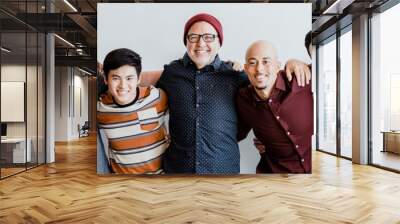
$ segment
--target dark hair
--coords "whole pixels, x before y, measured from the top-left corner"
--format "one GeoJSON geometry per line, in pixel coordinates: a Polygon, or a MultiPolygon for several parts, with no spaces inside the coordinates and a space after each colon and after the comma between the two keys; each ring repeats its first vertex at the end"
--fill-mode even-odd
{"type": "Polygon", "coordinates": [[[141,71],[141,57],[135,52],[129,49],[125,48],[119,48],[121,49],[116,49],[112,51],[107,54],[104,60],[103,67],[103,71],[106,79],[108,76],[109,71],[115,69],[125,65],[129,65],[135,67],[138,76],[138,78],[141,71]]]}
{"type": "Polygon", "coordinates": [[[309,47],[312,41],[312,31],[310,31],[306,34],[305,39],[305,46],[310,57],[311,57],[311,52],[309,51],[309,47]]]}

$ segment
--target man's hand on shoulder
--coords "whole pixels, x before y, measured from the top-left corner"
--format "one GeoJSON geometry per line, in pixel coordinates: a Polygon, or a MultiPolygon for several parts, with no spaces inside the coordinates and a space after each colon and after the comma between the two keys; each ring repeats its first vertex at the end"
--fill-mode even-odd
{"type": "Polygon", "coordinates": [[[296,77],[299,86],[304,86],[309,84],[310,82],[311,76],[311,72],[309,66],[305,63],[299,60],[295,59],[292,59],[288,60],[285,66],[285,69],[288,80],[290,81],[292,80],[292,76],[293,72],[296,77]]]}
{"type": "Polygon", "coordinates": [[[244,68],[243,64],[237,61],[228,60],[227,63],[233,67],[231,68],[235,71],[236,71],[240,72],[244,70],[244,68]]]}
{"type": "Polygon", "coordinates": [[[264,144],[259,140],[257,138],[253,138],[253,143],[256,148],[259,152],[261,154],[265,153],[266,148],[264,144]]]}

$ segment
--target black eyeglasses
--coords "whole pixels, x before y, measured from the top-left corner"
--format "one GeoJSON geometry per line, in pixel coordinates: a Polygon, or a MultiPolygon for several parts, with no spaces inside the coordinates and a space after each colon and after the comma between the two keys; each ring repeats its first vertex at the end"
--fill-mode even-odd
{"type": "Polygon", "coordinates": [[[199,42],[200,38],[202,38],[204,42],[209,43],[215,41],[215,40],[217,36],[216,34],[212,34],[206,33],[201,35],[199,34],[191,34],[187,35],[187,38],[190,43],[195,43],[199,42]]]}

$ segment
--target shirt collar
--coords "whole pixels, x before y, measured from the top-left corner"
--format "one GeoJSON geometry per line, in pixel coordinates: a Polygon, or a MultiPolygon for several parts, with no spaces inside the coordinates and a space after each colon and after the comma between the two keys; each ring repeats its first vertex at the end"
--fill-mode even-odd
{"type": "MultiPolygon", "coordinates": [[[[214,61],[210,64],[205,67],[210,66],[215,70],[218,70],[220,67],[222,62],[217,54],[214,60],[214,61]]],[[[194,67],[195,65],[193,61],[192,63],[192,61],[188,55],[188,53],[186,52],[183,58],[183,63],[184,67],[188,67],[189,65],[193,64],[194,67]]]]}
{"type": "MultiPolygon", "coordinates": [[[[287,81],[284,79],[286,78],[285,73],[284,71],[279,71],[276,79],[275,84],[271,92],[270,98],[268,99],[275,99],[277,98],[279,94],[277,94],[281,91],[285,92],[287,89],[287,85],[286,87],[287,81]]],[[[262,100],[257,94],[253,86],[250,84],[248,88],[249,88],[251,95],[252,100],[253,98],[254,103],[266,101],[267,100],[262,100]]]]}
{"type": "Polygon", "coordinates": [[[281,71],[278,72],[277,78],[275,83],[275,87],[273,88],[278,89],[284,91],[286,91],[286,83],[285,78],[286,78],[285,76],[285,72],[281,70],[281,71]]]}

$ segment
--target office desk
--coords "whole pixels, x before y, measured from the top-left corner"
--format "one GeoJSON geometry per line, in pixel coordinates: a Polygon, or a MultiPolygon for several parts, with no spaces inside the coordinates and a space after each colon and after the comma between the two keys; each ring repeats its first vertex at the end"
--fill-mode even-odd
{"type": "Polygon", "coordinates": [[[31,145],[32,143],[30,138],[27,138],[27,142],[26,153],[25,152],[25,138],[7,138],[5,139],[1,139],[1,147],[2,153],[1,151],[2,158],[6,160],[6,162],[11,163],[20,163],[31,162],[31,145]],[[27,159],[27,161],[24,160],[27,159]]]}
{"type": "Polygon", "coordinates": [[[383,152],[390,152],[400,154],[400,131],[384,131],[383,134],[383,152]]]}

